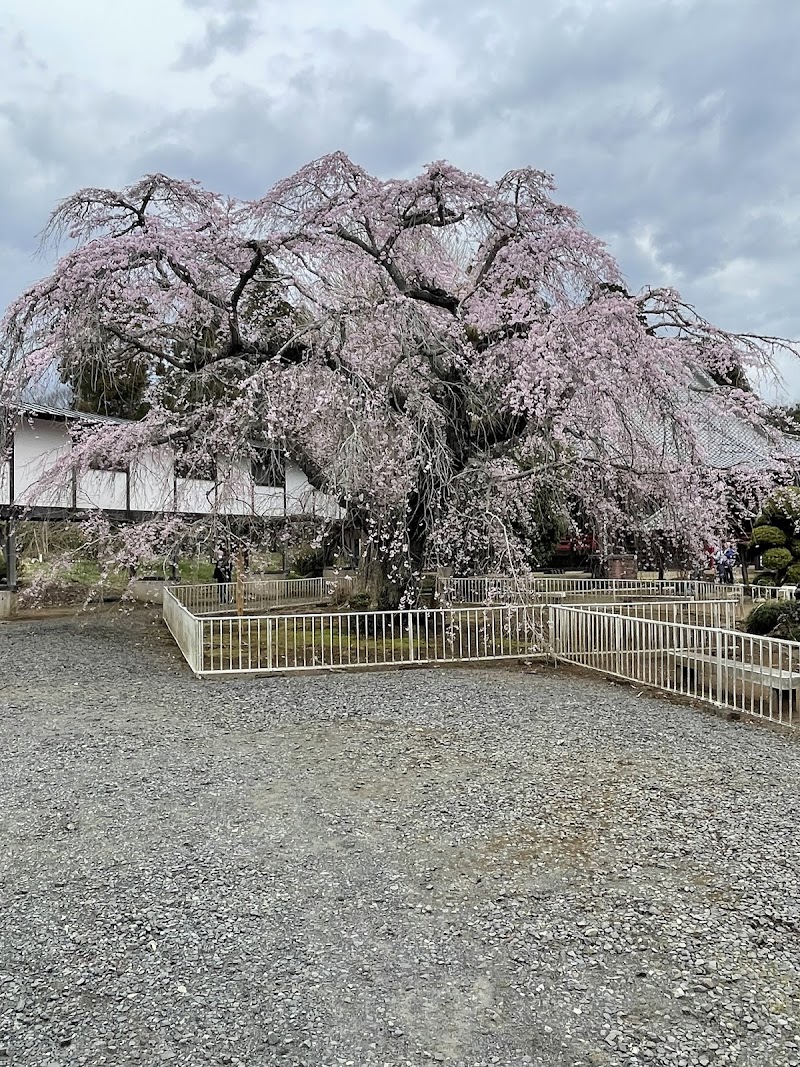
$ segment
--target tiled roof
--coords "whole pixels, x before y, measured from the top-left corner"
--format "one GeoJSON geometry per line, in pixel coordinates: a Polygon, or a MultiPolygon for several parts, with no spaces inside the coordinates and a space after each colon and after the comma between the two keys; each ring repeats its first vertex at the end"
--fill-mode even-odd
{"type": "Polygon", "coordinates": [[[37,415],[60,419],[99,423],[126,424],[131,420],[80,411],[71,408],[41,404],[21,403],[17,409],[20,414],[37,415]]]}

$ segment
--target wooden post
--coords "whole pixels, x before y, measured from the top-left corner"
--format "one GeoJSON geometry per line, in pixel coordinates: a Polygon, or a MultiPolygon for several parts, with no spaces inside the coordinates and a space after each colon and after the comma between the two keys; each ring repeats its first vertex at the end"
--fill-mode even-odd
{"type": "Polygon", "coordinates": [[[748,566],[747,561],[748,543],[739,543],[737,546],[742,574],[742,584],[746,586],[749,585],[748,566]]]}

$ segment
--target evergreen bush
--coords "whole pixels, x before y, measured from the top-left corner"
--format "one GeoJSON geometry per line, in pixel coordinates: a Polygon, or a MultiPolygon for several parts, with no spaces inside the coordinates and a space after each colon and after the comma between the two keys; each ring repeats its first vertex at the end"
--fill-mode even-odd
{"type": "Polygon", "coordinates": [[[770,633],[791,604],[785,601],[769,600],[758,605],[750,612],[744,622],[744,628],[746,632],[757,635],[766,635],[770,633]]]}
{"type": "Polygon", "coordinates": [[[752,544],[760,548],[767,549],[773,547],[778,547],[785,546],[787,541],[787,534],[776,526],[768,525],[762,525],[754,528],[752,535],[752,544]]]}
{"type": "Polygon", "coordinates": [[[763,554],[762,558],[765,568],[780,573],[786,570],[793,563],[792,554],[788,549],[779,547],[769,549],[763,554]]]}

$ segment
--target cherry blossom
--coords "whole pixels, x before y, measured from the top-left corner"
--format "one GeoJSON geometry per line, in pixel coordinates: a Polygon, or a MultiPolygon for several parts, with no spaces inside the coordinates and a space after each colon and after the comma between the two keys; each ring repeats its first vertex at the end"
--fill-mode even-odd
{"type": "MultiPolygon", "coordinates": [[[[132,460],[156,441],[207,454],[245,454],[267,440],[298,462],[313,485],[339,498],[372,559],[402,590],[424,566],[522,566],[559,521],[592,530],[606,550],[666,526],[687,554],[728,525],[731,485],[740,485],[754,505],[790,472],[784,438],[766,422],[764,405],[747,387],[747,375],[768,367],[777,351],[797,353],[796,344],[781,338],[731,333],[708,322],[670,287],[630,293],[609,250],[583,227],[575,211],[556,203],[552,178],[540,171],[522,167],[493,182],[439,160],[411,180],[380,180],[338,153],[313,161],[257,199],[244,203],[156,173],[122,190],[83,189],[56,206],[45,238],[68,243],[53,273],[21,295],[4,315],[0,401],[13,404],[27,380],[49,367],[93,359],[113,368],[133,359],[148,364],[148,413],[141,423],[87,432],[67,462],[84,465],[95,448],[132,460]],[[732,426],[761,442],[748,458],[720,457],[719,436],[732,426]]],[[[125,559],[137,551],[129,531],[125,559]]]]}

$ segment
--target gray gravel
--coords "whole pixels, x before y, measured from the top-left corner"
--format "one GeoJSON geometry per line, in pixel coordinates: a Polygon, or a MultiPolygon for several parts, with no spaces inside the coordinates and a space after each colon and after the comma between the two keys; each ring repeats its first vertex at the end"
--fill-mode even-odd
{"type": "Polygon", "coordinates": [[[637,694],[636,690],[548,669],[456,669],[205,682],[192,679],[155,614],[143,611],[0,625],[0,1062],[37,1065],[402,1065],[438,1062],[469,1065],[800,1065],[800,748],[796,740],[637,694]]]}

